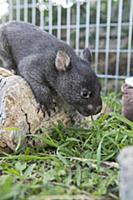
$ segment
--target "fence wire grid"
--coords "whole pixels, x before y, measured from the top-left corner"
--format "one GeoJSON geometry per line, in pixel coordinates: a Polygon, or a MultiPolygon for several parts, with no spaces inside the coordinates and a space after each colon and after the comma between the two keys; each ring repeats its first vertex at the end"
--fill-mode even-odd
{"type": "MultiPolygon", "coordinates": [[[[82,55],[82,52],[85,47],[89,47],[91,50],[93,58],[92,66],[98,76],[101,80],[103,87],[103,91],[115,90],[116,92],[120,87],[121,83],[126,77],[133,76],[133,0],[78,0],[66,8],[56,4],[53,0],[48,1],[42,0],[2,0],[8,3],[8,12],[4,15],[0,17],[0,24],[5,23],[12,20],[23,21],[31,23],[38,26],[43,30],[47,31],[60,39],[64,40],[74,48],[77,54],[82,55]]],[[[68,4],[73,1],[68,0],[68,4]]]]}

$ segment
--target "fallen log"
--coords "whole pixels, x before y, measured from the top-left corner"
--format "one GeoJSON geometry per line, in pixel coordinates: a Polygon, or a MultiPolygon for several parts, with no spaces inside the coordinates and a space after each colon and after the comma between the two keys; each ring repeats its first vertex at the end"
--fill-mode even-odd
{"type": "Polygon", "coordinates": [[[5,152],[6,151],[11,151],[9,150],[15,151],[16,148],[18,143],[19,139],[25,138],[26,134],[35,134],[39,128],[44,128],[42,127],[48,128],[59,121],[66,123],[70,122],[70,118],[69,115],[62,111],[60,112],[58,111],[54,113],[53,112],[50,118],[49,117],[46,112],[45,114],[45,118],[41,110],[40,109],[38,113],[38,105],[37,103],[30,87],[24,79],[19,76],[15,75],[6,69],[0,68],[0,150],[5,152]]]}

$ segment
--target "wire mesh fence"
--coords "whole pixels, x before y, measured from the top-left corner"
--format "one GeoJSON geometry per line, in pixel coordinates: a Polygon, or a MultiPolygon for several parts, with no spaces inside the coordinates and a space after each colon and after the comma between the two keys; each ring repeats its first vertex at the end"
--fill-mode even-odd
{"type": "Polygon", "coordinates": [[[75,49],[76,53],[80,55],[85,47],[90,47],[93,57],[93,62],[92,66],[98,75],[102,82],[104,91],[111,90],[118,90],[122,80],[129,76],[133,76],[133,0],[81,0],[73,1],[69,0],[67,1],[51,0],[47,1],[43,0],[7,0],[8,6],[8,13],[0,18],[0,23],[5,23],[5,22],[13,20],[29,22],[35,25],[40,26],[41,29],[45,30],[61,39],[65,41],[69,44],[75,49]],[[65,8],[57,3],[65,1],[65,8]]]}

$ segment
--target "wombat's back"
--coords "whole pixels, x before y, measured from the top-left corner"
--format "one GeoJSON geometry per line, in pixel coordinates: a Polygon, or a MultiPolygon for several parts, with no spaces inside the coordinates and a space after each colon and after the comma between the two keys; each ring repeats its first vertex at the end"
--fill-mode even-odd
{"type": "Polygon", "coordinates": [[[22,22],[14,22],[16,21],[8,23],[2,27],[2,32],[3,30],[4,35],[7,39],[9,47],[11,47],[12,56],[13,55],[16,62],[16,64],[25,57],[32,54],[44,54],[46,49],[50,49],[55,50],[53,49],[58,49],[58,47],[64,45],[64,43],[48,33],[44,31],[43,31],[31,24],[22,22]]]}

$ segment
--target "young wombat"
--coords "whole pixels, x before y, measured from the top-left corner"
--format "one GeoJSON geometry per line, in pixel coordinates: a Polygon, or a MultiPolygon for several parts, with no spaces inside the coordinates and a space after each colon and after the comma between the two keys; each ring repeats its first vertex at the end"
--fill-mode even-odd
{"type": "Polygon", "coordinates": [[[101,87],[97,77],[90,67],[91,60],[91,56],[90,52],[88,48],[85,49],[83,53],[84,58],[83,59],[77,56],[72,48],[64,42],[44,31],[43,31],[31,24],[22,22],[16,22],[14,21],[1,26],[0,31],[0,55],[6,68],[14,70],[17,74],[21,76],[28,82],[32,89],[36,98],[39,103],[42,110],[49,113],[53,106],[53,97],[57,96],[73,108],[81,113],[82,115],[87,116],[95,114],[101,111],[102,105],[100,94],[101,87]]]}

